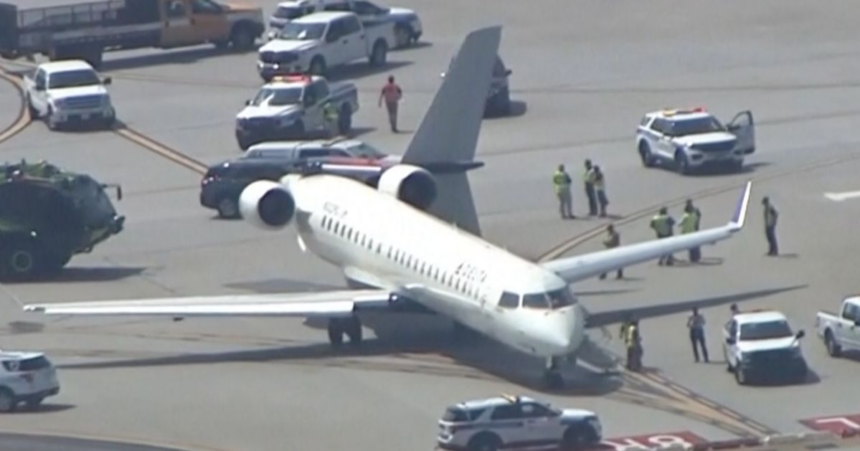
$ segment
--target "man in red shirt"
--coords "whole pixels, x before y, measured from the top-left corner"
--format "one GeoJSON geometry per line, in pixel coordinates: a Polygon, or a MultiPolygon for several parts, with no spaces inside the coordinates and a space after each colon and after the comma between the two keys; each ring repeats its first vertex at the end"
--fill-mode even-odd
{"type": "Polygon", "coordinates": [[[385,100],[387,111],[392,132],[397,133],[397,116],[398,104],[402,97],[402,90],[395,82],[394,76],[388,76],[388,82],[382,89],[379,101],[379,107],[383,106],[381,101],[385,100]]]}

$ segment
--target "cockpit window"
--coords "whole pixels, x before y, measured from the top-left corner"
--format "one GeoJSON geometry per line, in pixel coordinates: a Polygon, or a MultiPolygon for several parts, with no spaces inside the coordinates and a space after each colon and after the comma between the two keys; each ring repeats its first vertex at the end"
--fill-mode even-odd
{"type": "Polygon", "coordinates": [[[573,298],[567,289],[560,289],[545,293],[527,294],[523,296],[523,307],[535,309],[557,309],[572,305],[575,303],[573,298]]]}
{"type": "Polygon", "coordinates": [[[519,308],[519,296],[516,294],[508,292],[503,292],[501,298],[499,302],[499,306],[505,308],[519,308]]]}

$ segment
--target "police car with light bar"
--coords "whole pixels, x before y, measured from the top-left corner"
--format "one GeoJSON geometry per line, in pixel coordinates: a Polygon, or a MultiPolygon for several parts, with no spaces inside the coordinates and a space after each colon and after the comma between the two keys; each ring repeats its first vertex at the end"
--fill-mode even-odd
{"type": "Polygon", "coordinates": [[[778,311],[758,310],[736,314],[723,328],[723,349],[728,371],[733,373],[738,384],[745,385],[755,380],[791,379],[801,382],[807,378],[808,367],[800,346],[800,340],[805,334],[803,330],[793,331],[785,315],[778,311]]]}
{"type": "Polygon", "coordinates": [[[275,76],[271,82],[263,85],[254,98],[246,102],[246,107],[236,116],[236,136],[239,146],[244,150],[255,144],[266,141],[290,139],[304,139],[316,134],[329,136],[349,133],[352,126],[352,116],[359,108],[357,89],[353,83],[345,82],[329,83],[324,77],[303,75],[275,76]],[[325,105],[330,102],[338,113],[337,130],[333,130],[325,115],[325,105]]]}
{"type": "Polygon", "coordinates": [[[439,422],[440,430],[437,441],[438,447],[447,450],[495,450],[505,448],[558,445],[569,447],[579,447],[599,444],[602,439],[602,425],[597,415],[591,411],[575,409],[558,409],[546,403],[527,397],[504,395],[499,397],[463,402],[447,408],[443,417],[439,422]]]}
{"type": "Polygon", "coordinates": [[[16,409],[19,404],[23,403],[32,408],[38,407],[45,398],[59,394],[60,387],[55,368],[43,353],[33,352],[12,352],[0,350],[0,412],[10,412],[16,409]]]}
{"type": "Polygon", "coordinates": [[[739,112],[728,125],[724,125],[715,117],[701,108],[688,109],[664,110],[647,113],[641,120],[636,133],[636,144],[638,153],[644,166],[649,168],[664,163],[675,167],[680,174],[688,174],[697,169],[718,166],[737,171],[742,169],[745,156],[755,152],[755,141],[753,117],[750,111],[739,112]]]}

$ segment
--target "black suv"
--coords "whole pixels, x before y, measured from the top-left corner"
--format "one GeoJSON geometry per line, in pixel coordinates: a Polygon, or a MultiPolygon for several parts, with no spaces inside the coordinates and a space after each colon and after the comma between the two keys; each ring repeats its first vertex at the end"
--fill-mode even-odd
{"type": "Polygon", "coordinates": [[[238,204],[239,198],[245,187],[257,180],[266,180],[277,181],[285,175],[300,170],[300,164],[284,160],[260,158],[256,159],[234,159],[210,166],[201,183],[200,203],[204,207],[217,210],[220,218],[236,218],[240,216],[238,204]]]}

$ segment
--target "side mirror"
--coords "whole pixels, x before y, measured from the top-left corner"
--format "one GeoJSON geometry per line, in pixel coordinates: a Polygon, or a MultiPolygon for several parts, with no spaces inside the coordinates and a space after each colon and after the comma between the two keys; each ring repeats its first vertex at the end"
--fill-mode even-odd
{"type": "Polygon", "coordinates": [[[860,327],[860,319],[856,320],[855,320],[854,324],[856,327],[860,327]]]}
{"type": "Polygon", "coordinates": [[[512,70],[511,69],[507,69],[505,72],[506,77],[507,76],[510,76],[512,74],[512,70]]]}
{"type": "Polygon", "coordinates": [[[246,100],[244,104],[247,106],[249,106],[251,104],[251,100],[246,100]]]}
{"type": "Polygon", "coordinates": [[[108,76],[103,79],[103,84],[106,85],[111,85],[112,83],[112,77],[108,76]]]}
{"type": "Polygon", "coordinates": [[[805,335],[805,331],[803,330],[799,330],[796,334],[796,339],[800,339],[804,337],[805,335]]]}
{"type": "Polygon", "coordinates": [[[736,342],[736,340],[732,338],[726,338],[726,344],[730,345],[734,345],[736,342]]]}
{"type": "Polygon", "coordinates": [[[45,88],[44,84],[36,84],[34,87],[36,91],[43,91],[45,88]]]}

